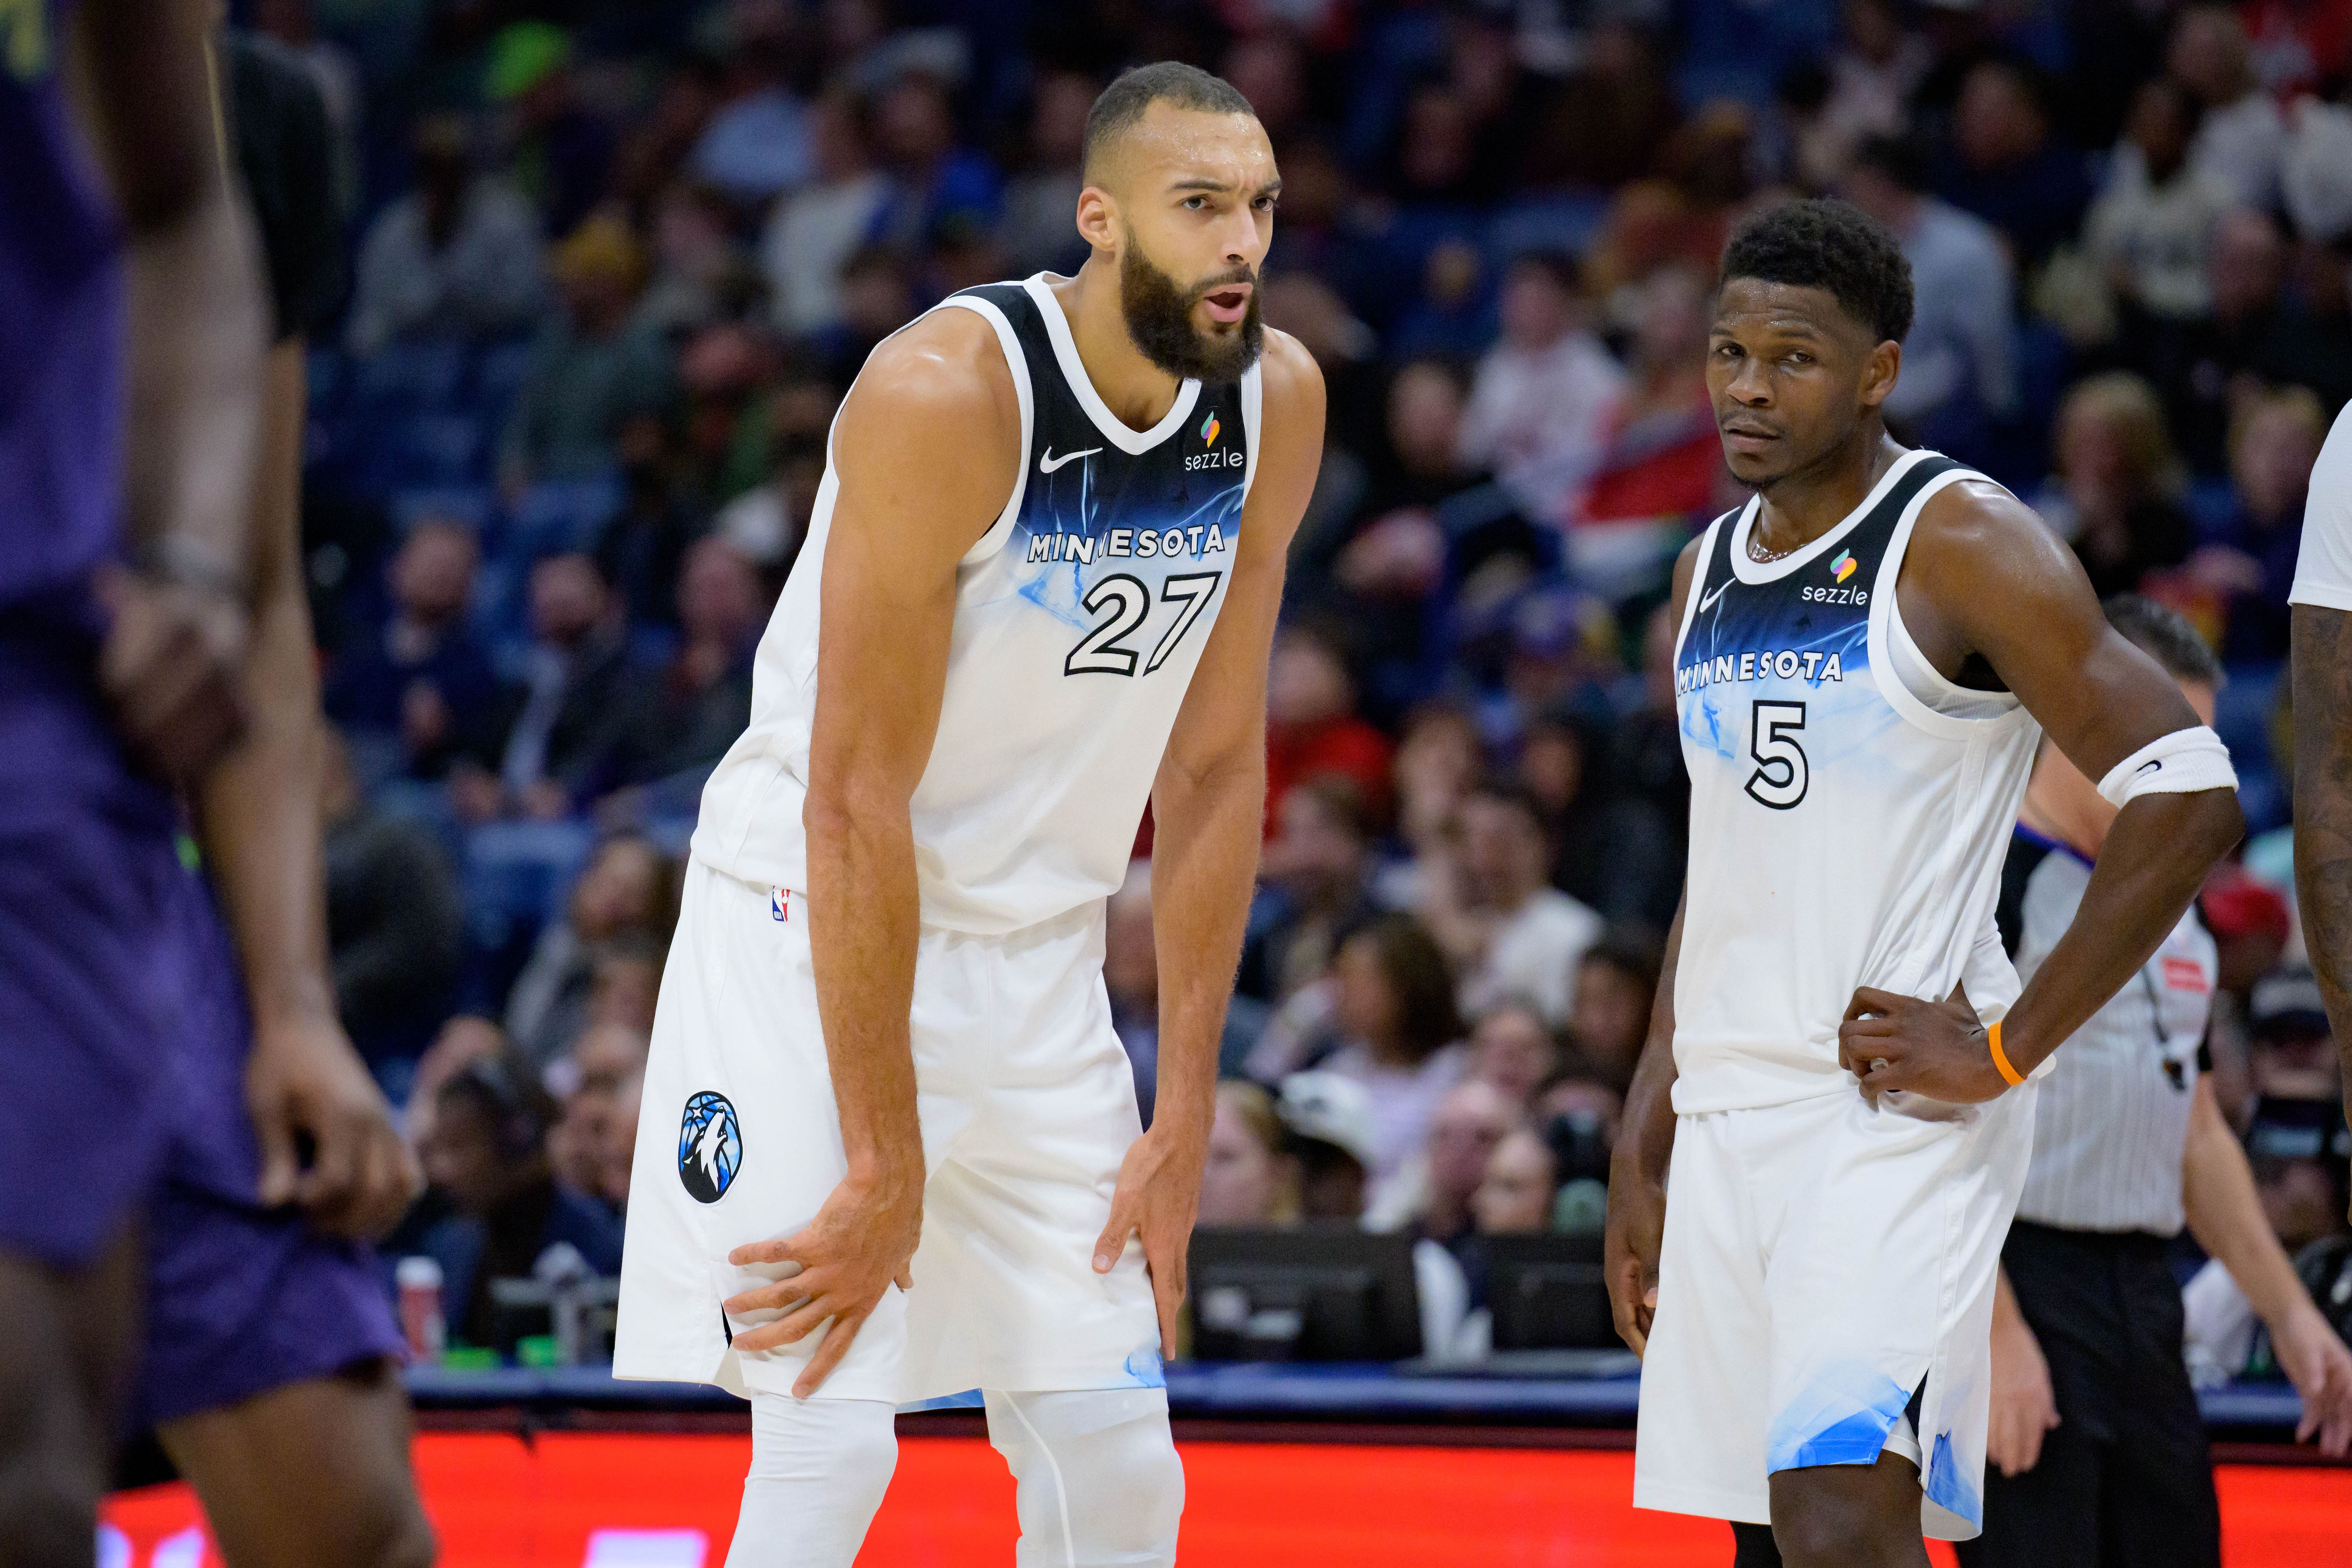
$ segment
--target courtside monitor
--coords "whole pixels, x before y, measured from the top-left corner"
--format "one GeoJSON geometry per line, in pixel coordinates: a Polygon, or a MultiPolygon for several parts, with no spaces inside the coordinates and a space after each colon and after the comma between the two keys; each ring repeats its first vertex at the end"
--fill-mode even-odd
{"type": "Polygon", "coordinates": [[[1488,1295],[1493,1322],[1492,1345],[1496,1350],[1613,1348],[1620,1344],[1603,1281],[1601,1234],[1492,1235],[1479,1239],[1490,1267],[1488,1295]]]}
{"type": "Polygon", "coordinates": [[[1190,1252],[1192,1354],[1210,1360],[1349,1362],[1406,1360],[1422,1353],[1420,1310],[1411,1238],[1337,1226],[1299,1228],[1202,1227],[1193,1232],[1190,1252]]]}

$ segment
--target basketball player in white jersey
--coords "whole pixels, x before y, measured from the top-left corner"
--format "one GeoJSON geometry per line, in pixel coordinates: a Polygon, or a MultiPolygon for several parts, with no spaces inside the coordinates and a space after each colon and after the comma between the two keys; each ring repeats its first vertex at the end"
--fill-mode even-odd
{"type": "Polygon", "coordinates": [[[1265,683],[1286,552],[1319,463],[1324,393],[1306,351],[1260,322],[1255,286],[1280,183],[1265,132],[1234,88],[1192,68],[1165,63],[1122,76],[1091,110],[1076,226],[1094,248],[1077,277],[987,286],[955,295],[876,349],[837,416],[808,542],[756,655],[752,722],[706,787],[680,924],[663,981],[637,1145],[614,1365],[619,1376],[718,1382],[750,1393],[755,1444],[730,1568],[848,1568],[891,1475],[896,1407],[978,1392],[1017,1483],[1022,1564],[1171,1563],[1183,1494],[1159,1359],[1171,1344],[1213,1108],[1216,1051],[1256,864],[1263,799],[1265,683]],[[1119,887],[1147,799],[1156,814],[1155,923],[1162,984],[1156,1118],[1146,1134],[1102,984],[1103,900],[1119,887]]]}
{"type": "Polygon", "coordinates": [[[2147,960],[2242,826],[2226,753],[2158,666],[2113,631],[2069,551],[2006,490],[1937,455],[1899,447],[1881,420],[1913,312],[1909,270],[1890,234],[1846,204],[1809,200],[1774,208],[1745,223],[1727,246],[1706,373],[1729,468],[1758,494],[1686,550],[1675,572],[1677,709],[1693,788],[1689,871],[1652,1027],[1613,1159],[1606,1264],[1621,1333],[1643,1355],[1635,1504],[1733,1520],[1739,1563],[1848,1568],[1926,1564],[1922,1534],[1965,1540],[1979,1529],[1995,1268],[2032,1148],[2032,1071],[2147,960]],[[2021,994],[1992,922],[2005,847],[2042,730],[2120,808],[2074,922],[2021,994]]]}

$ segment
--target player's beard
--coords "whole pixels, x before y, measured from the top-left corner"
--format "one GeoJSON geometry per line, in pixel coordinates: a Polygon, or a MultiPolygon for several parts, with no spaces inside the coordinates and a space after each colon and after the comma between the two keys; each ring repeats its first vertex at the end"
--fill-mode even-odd
{"type": "Polygon", "coordinates": [[[1255,272],[1243,267],[1187,289],[1146,259],[1130,228],[1120,263],[1120,302],[1127,328],[1138,349],[1157,367],[1173,375],[1213,384],[1233,384],[1258,359],[1264,343],[1259,291],[1253,286],[1242,321],[1228,332],[1213,336],[1200,331],[1192,323],[1191,310],[1208,293],[1236,283],[1256,283],[1255,272]]]}

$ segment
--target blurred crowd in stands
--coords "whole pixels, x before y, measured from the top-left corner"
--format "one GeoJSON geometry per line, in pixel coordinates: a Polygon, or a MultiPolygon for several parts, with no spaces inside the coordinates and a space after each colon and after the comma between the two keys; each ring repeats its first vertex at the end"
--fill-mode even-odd
{"type": "MultiPolygon", "coordinates": [[[[1716,255],[1738,216],[1795,192],[1842,194],[1898,235],[1919,290],[1893,425],[2002,479],[2072,543],[2102,594],[2134,589],[2187,613],[2227,662],[2219,726],[2239,767],[2253,836],[2202,901],[2224,954],[2214,1069],[2281,1236],[2298,1247],[2341,1230],[2347,1152],[2325,1020],[2300,960],[2286,843],[2285,606],[2311,464],[2352,373],[2352,0],[2170,5],[2160,0],[256,0],[238,16],[312,67],[338,132],[350,218],[350,294],[336,331],[310,344],[306,549],[337,750],[329,855],[335,967],[347,1024],[405,1115],[434,1187],[391,1248],[439,1258],[457,1336],[491,1336],[488,1284],[566,1241],[597,1271],[615,1268],[642,1064],[699,783],[747,719],[751,653],[809,522],[834,409],[876,342],[955,288],[1084,261],[1071,222],[1086,109],[1122,64],[1178,57],[1222,72],[1256,105],[1285,177],[1264,312],[1312,350],[1331,388],[1329,436],[1273,663],[1265,870],[1229,1024],[1203,1222],[1362,1221],[1474,1253],[1479,1233],[1599,1226],[1608,1151],[1680,888],[1685,811],[1664,602],[1675,552],[1740,494],[1724,473],[1701,374],[1716,255]]],[[[1149,1110],[1156,1028],[1148,823],[1131,879],[1111,903],[1106,984],[1149,1110]]]]}

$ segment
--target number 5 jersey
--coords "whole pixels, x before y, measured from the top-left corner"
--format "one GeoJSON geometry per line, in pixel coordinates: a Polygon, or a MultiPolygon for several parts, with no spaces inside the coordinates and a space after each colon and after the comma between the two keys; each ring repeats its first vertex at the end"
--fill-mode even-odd
{"type": "Polygon", "coordinates": [[[1685,1113],[1778,1104],[1852,1087],[1838,1061],[1838,1028],[1855,987],[1941,1000],[1965,977],[1970,1002],[1988,1018],[2001,1015],[2020,989],[1992,922],[2005,851],[2041,735],[2039,726],[2011,694],[1960,688],[1935,670],[1903,626],[1895,592],[1907,543],[1925,501],[1946,485],[1978,476],[1931,452],[1900,457],[1852,515],[1791,555],[1759,564],[1748,552],[1760,502],[1716,520],[1703,542],[1674,658],[1679,731],[1692,784],[1688,880],[1675,992],[1675,1110],[1685,1113]]]}
{"type": "MultiPolygon", "coordinates": [[[[1174,720],[1226,593],[1255,455],[1261,384],[1255,365],[1229,386],[1184,380],[1168,414],[1149,432],[1129,429],[1103,405],[1079,359],[1066,314],[1040,276],[967,289],[934,308],[973,310],[994,328],[1019,397],[1024,445],[1020,472],[1005,508],[959,563],[949,663],[937,739],[910,805],[924,924],[986,936],[1046,921],[1117,889],[1174,720]]],[[[841,479],[829,458],[804,544],[756,654],[751,721],[707,784],[692,850],[698,859],[750,883],[806,889],[803,812],[816,692],[821,576],[841,479]]]]}

